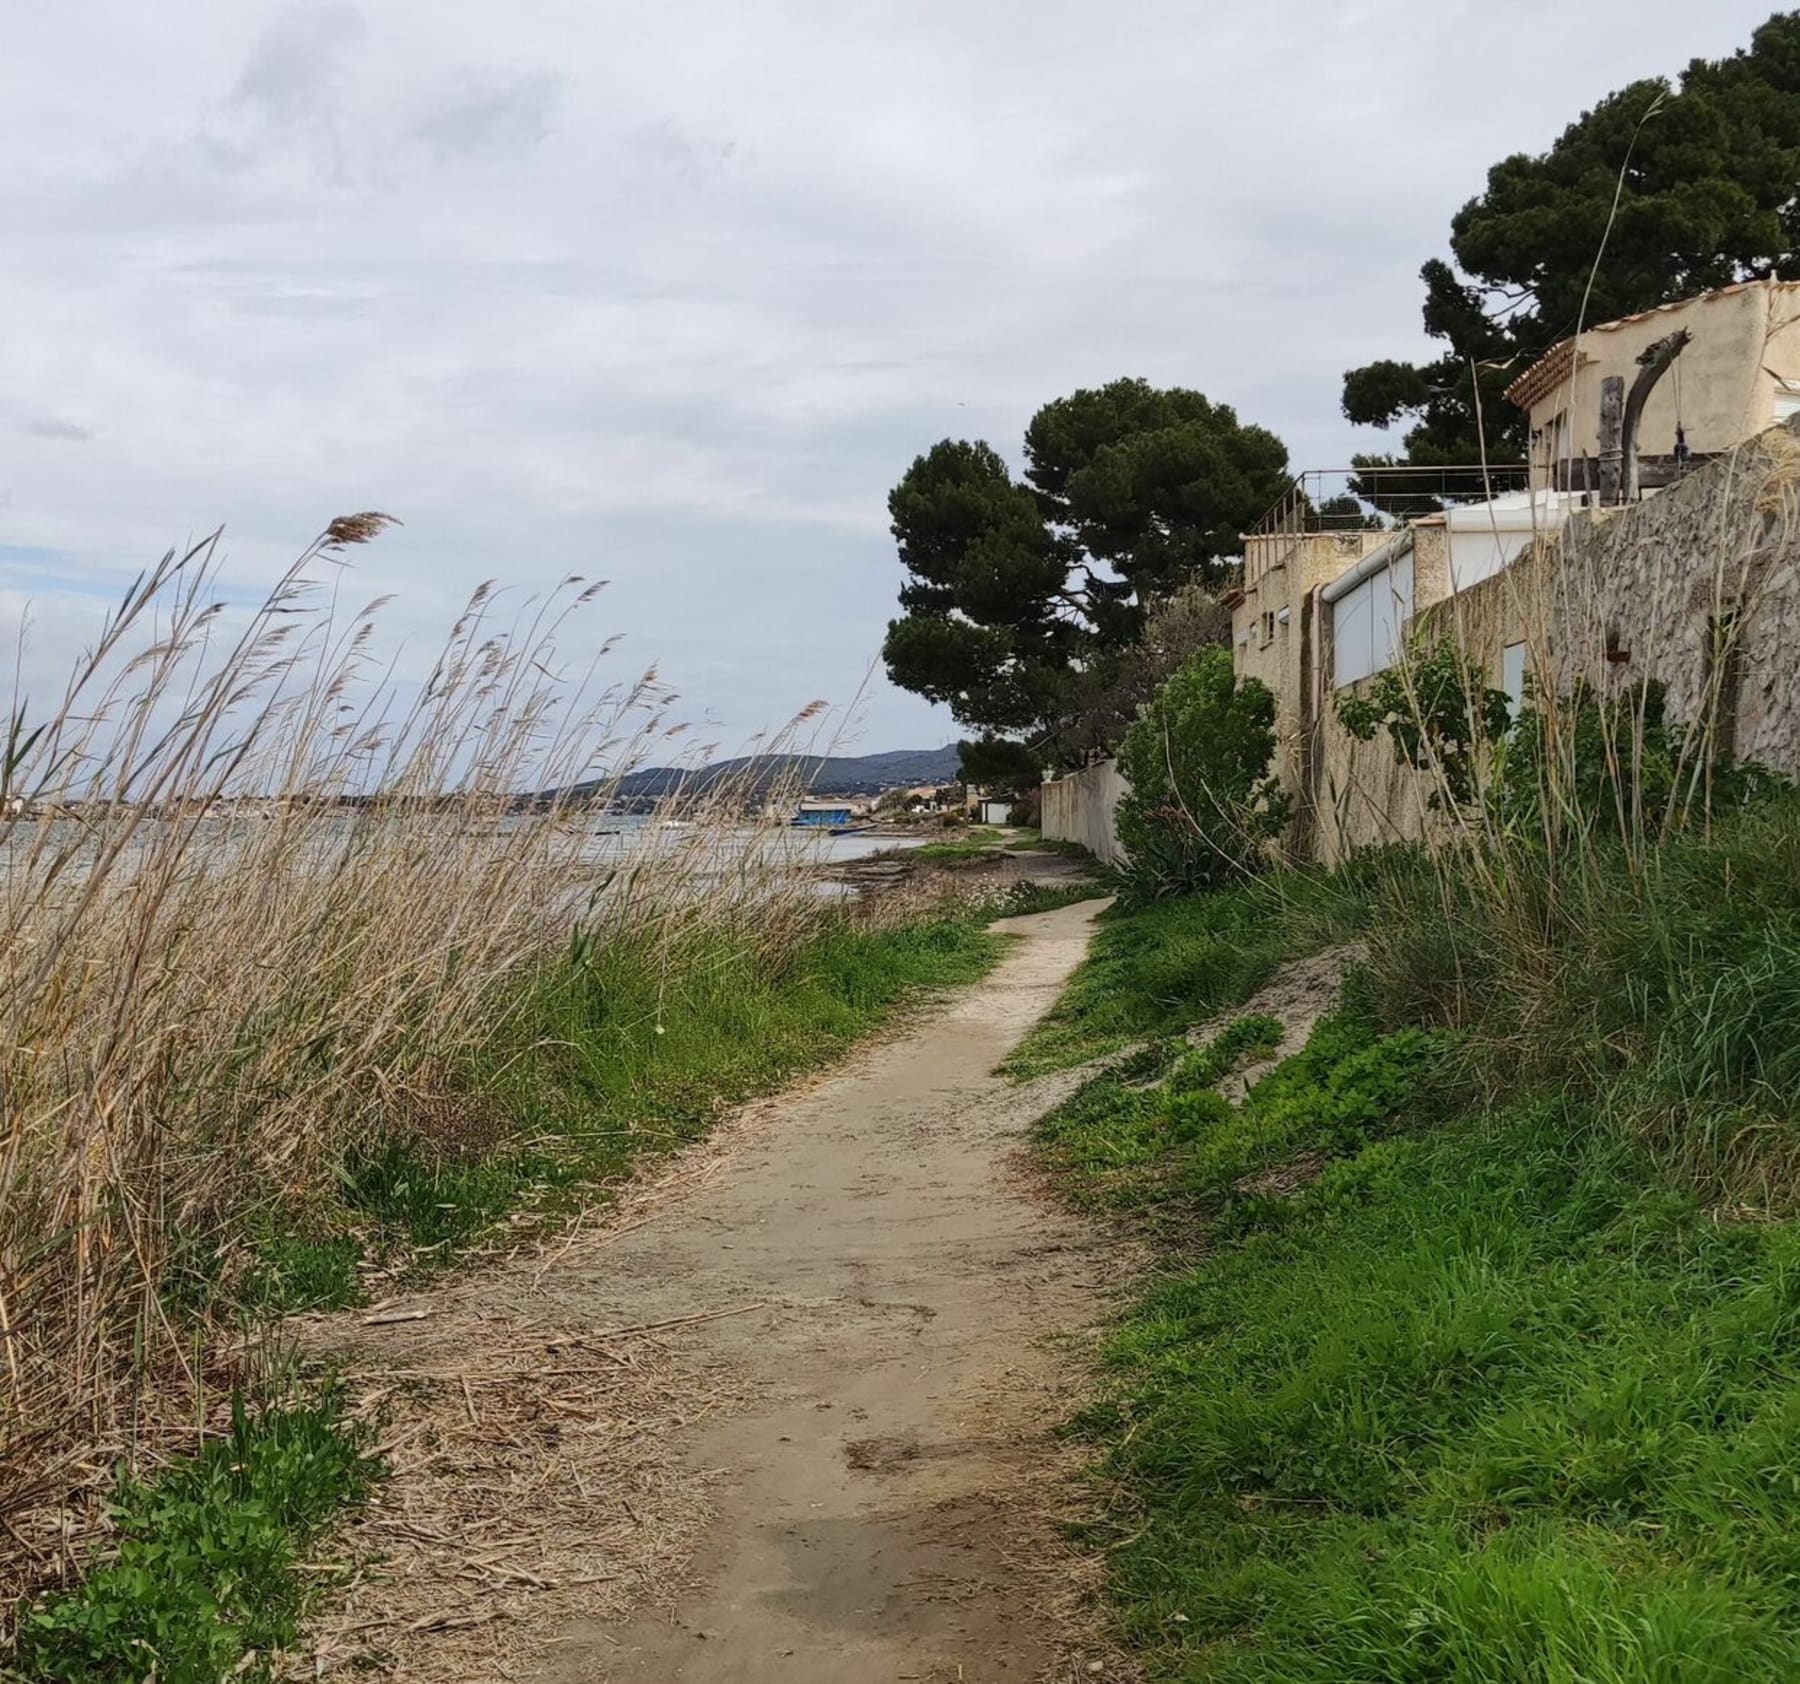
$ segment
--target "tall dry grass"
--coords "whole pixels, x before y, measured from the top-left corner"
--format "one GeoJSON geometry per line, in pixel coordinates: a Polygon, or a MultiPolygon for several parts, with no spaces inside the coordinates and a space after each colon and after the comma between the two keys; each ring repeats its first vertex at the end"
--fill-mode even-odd
{"type": "Polygon", "coordinates": [[[1465,1030],[1496,1103],[1528,1083],[1594,1095],[1597,1114],[1617,1121],[1723,1208],[1792,1209],[1800,1183],[1786,1055],[1800,967],[1794,861],[1800,842],[1800,794],[1745,760],[1763,752],[1790,781],[1794,768],[1795,577],[1800,560],[1800,438],[1779,427],[1754,437],[1651,504],[1601,513],[1597,533],[1543,542],[1493,583],[1526,645],[1530,687],[1521,719],[1503,735],[1484,730],[1477,695],[1492,680],[1493,626],[1453,597],[1393,670],[1394,717],[1415,727],[1420,754],[1411,780],[1429,849],[1397,873],[1369,927],[1370,970],[1393,1021],[1447,1023],[1465,1030]],[[1438,632],[1469,660],[1457,725],[1428,729],[1444,668],[1438,632]]]}
{"type": "Polygon", "coordinates": [[[689,822],[678,831],[651,826],[639,848],[596,843],[592,798],[676,732],[655,673],[608,684],[598,662],[571,668],[563,649],[599,587],[576,579],[517,609],[484,584],[456,622],[422,685],[400,688],[372,655],[382,603],[344,611],[348,556],[388,523],[373,513],[335,520],[237,625],[219,593],[219,537],[167,557],[133,583],[51,705],[14,694],[0,787],[0,1605],[74,1545],[82,1503],[112,1465],[179,1445],[211,1389],[242,1376],[243,1343],[170,1306],[168,1286],[187,1257],[229,1258],[258,1210],[325,1195],[344,1146],[453,1094],[487,1049],[514,1043],[532,975],[571,943],[625,933],[674,972],[688,945],[727,927],[776,954],[815,927],[822,902],[737,824],[746,792],[723,782],[677,800],[689,822]]]}

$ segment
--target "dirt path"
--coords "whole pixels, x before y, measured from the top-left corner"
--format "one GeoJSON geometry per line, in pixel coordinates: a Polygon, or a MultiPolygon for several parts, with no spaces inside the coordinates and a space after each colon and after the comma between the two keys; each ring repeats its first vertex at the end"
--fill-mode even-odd
{"type": "Polygon", "coordinates": [[[1023,1132],[1055,1094],[999,1081],[992,1069],[1050,1003],[1085,951],[1097,902],[1009,922],[1019,941],[987,980],[807,1089],[762,1107],[610,1229],[444,1294],[422,1322],[353,1331],[351,1346],[403,1411],[394,1434],[419,1461],[398,1473],[364,1527],[390,1563],[340,1608],[306,1675],[371,1664],[392,1679],[519,1678],[542,1684],[869,1684],[905,1680],[993,1684],[1112,1675],[1047,1612],[1070,1573],[1049,1520],[1069,1365],[1048,1343],[1093,1327],[1121,1258],[1096,1231],[1047,1205],[1014,1160],[1023,1132]]]}
{"type": "Polygon", "coordinates": [[[1096,1306],[1094,1236],[1033,1201],[1004,1162],[1034,1109],[990,1072],[1052,999],[1086,948],[1091,906],[1015,920],[1021,943],[985,984],[787,1107],[776,1128],[709,1188],[614,1248],[596,1292],[646,1320],[760,1299],[768,1310],[710,1323],[702,1339],[713,1360],[747,1381],[756,1402],[695,1434],[686,1449],[692,1466],[725,1470],[689,1588],[619,1627],[575,1624],[538,1675],[555,1684],[601,1679],[659,1684],[844,1684],[850,1680],[1032,1680],[1055,1660],[1029,1593],[1008,1564],[1009,1513],[1044,1446],[1045,1336],[1091,1319],[1096,1306]]]}

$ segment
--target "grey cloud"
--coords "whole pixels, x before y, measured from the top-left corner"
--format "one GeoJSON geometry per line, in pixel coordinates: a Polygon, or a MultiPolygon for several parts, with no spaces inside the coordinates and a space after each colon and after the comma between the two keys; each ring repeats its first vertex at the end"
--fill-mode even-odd
{"type": "Polygon", "coordinates": [[[335,104],[347,54],[365,36],[367,24],[359,8],[339,0],[326,0],[322,3],[294,5],[280,14],[258,38],[236,81],[229,103],[251,109],[275,123],[311,122],[329,113],[335,104]]]}
{"type": "Polygon", "coordinates": [[[29,436],[47,440],[70,442],[86,442],[95,437],[92,429],[53,415],[26,418],[20,430],[29,436]]]}
{"type": "Polygon", "coordinates": [[[708,137],[686,129],[673,117],[665,117],[630,134],[628,144],[635,157],[657,169],[671,173],[691,184],[699,184],[709,179],[731,163],[738,151],[736,141],[708,137]]]}
{"type": "MultiPolygon", "coordinates": [[[[1337,410],[1344,367],[1421,350],[1417,270],[1495,158],[1538,146],[1613,86],[1745,43],[1769,0],[1642,0],[1604,56],[1543,53],[1567,10],[1554,1],[1281,0],[1252,14],[1178,0],[1121,0],[1105,18],[1072,0],[997,0],[953,10],[901,0],[598,7],[553,0],[385,0],[381,6],[205,0],[174,8],[88,0],[34,10],[25,46],[0,56],[1,319],[33,324],[10,345],[3,389],[8,543],[66,555],[70,591],[112,580],[189,533],[227,523],[232,590],[263,587],[326,520],[348,508],[390,508],[408,523],[355,557],[347,587],[359,600],[389,589],[415,665],[481,578],[541,586],[567,571],[612,577],[593,640],[618,630],[731,739],[860,685],[899,584],[884,498],[912,456],[946,434],[987,438],[1016,461],[1025,421],[1045,399],[1127,373],[1198,386],[1286,438],[1298,465],[1330,464],[1389,440],[1355,435],[1337,410]]],[[[942,714],[877,682],[864,738],[873,748],[954,736],[942,714]]],[[[85,609],[41,616],[42,638],[77,637],[85,609]]]]}
{"type": "Polygon", "coordinates": [[[549,134],[551,117],[562,91],[563,78],[551,70],[538,69],[503,78],[466,72],[417,124],[414,132],[440,160],[489,156],[516,157],[534,150],[549,134]]]}

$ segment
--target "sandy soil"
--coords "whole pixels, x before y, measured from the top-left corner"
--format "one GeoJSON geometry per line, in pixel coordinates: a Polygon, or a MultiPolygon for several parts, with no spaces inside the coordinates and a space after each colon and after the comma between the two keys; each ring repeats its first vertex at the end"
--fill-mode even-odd
{"type": "Polygon", "coordinates": [[[1062,1346],[1090,1335],[1126,1262],[1117,1242],[1040,1198],[1017,1150],[1026,1127],[1074,1078],[1015,1088],[991,1072],[1051,1001],[1085,950],[1097,902],[1008,922],[1020,939],[992,976],[810,1086],[752,1110],[625,1203],[603,1228],[416,1301],[418,1321],[334,1322],[311,1342],[340,1354],[385,1420],[398,1466],[346,1553],[386,1557],[319,1626],[302,1676],[371,1670],[390,1679],[533,1679],[538,1684],[855,1684],[893,1679],[972,1684],[1125,1676],[1088,1635],[1076,1592],[1091,1569],[1061,1544],[1052,1515],[1072,1453],[1054,1440],[1083,1369],[1062,1346]]]}
{"type": "Polygon", "coordinates": [[[1094,1320],[1108,1261],[1097,1234],[1046,1209],[1007,1168],[1007,1156],[1043,1101],[992,1077],[994,1065],[1049,1004],[1087,946],[1092,905],[1013,921],[1022,942],[987,982],[787,1107],[773,1131],[712,1185],[614,1247],[595,1295],[647,1319],[759,1299],[768,1309],[707,1324],[696,1343],[748,1386],[755,1403],[692,1434],[685,1451],[692,1468],[724,1470],[713,1494],[715,1517],[699,1540],[690,1584],[623,1624],[575,1622],[535,1676],[559,1684],[601,1679],[659,1684],[844,1684],[851,1680],[1028,1681],[1058,1664],[1057,1645],[1027,1580],[1011,1566],[1019,1495],[1049,1457],[1055,1361],[1045,1337],[1094,1320]]]}
{"type": "Polygon", "coordinates": [[[1220,1092],[1235,1104],[1242,1100],[1248,1089],[1282,1061],[1303,1049],[1320,1018],[1332,1009],[1341,994],[1345,973],[1363,955],[1359,944],[1345,944],[1284,965],[1268,983],[1245,1002],[1190,1033],[1190,1039],[1200,1045],[1234,1020],[1251,1015],[1272,1017],[1282,1024],[1282,1038],[1270,1054],[1233,1072],[1218,1084],[1220,1092]]]}

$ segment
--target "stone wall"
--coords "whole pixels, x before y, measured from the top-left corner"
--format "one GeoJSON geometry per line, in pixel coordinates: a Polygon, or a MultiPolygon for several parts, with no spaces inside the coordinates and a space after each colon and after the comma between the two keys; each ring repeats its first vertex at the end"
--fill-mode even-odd
{"type": "Polygon", "coordinates": [[[1129,786],[1113,761],[1107,760],[1056,779],[1045,781],[1041,787],[1041,830],[1046,838],[1079,843],[1103,862],[1112,866],[1123,862],[1125,855],[1116,830],[1115,809],[1129,786]]]}
{"type": "MultiPolygon", "coordinates": [[[[1788,776],[1800,776],[1800,424],[1800,417],[1707,464],[1674,486],[1630,508],[1579,512],[1563,531],[1491,578],[1418,612],[1411,631],[1429,641],[1450,635],[1498,687],[1505,649],[1523,644],[1526,667],[1540,687],[1564,695],[1580,679],[1607,695],[1648,679],[1664,685],[1669,719],[1788,776]]],[[[1300,852],[1330,864],[1365,846],[1418,838],[1448,820],[1428,808],[1427,777],[1396,763],[1385,731],[1369,744],[1355,742],[1336,720],[1335,693],[1322,685],[1311,726],[1306,833],[1297,839],[1300,852]]]]}

